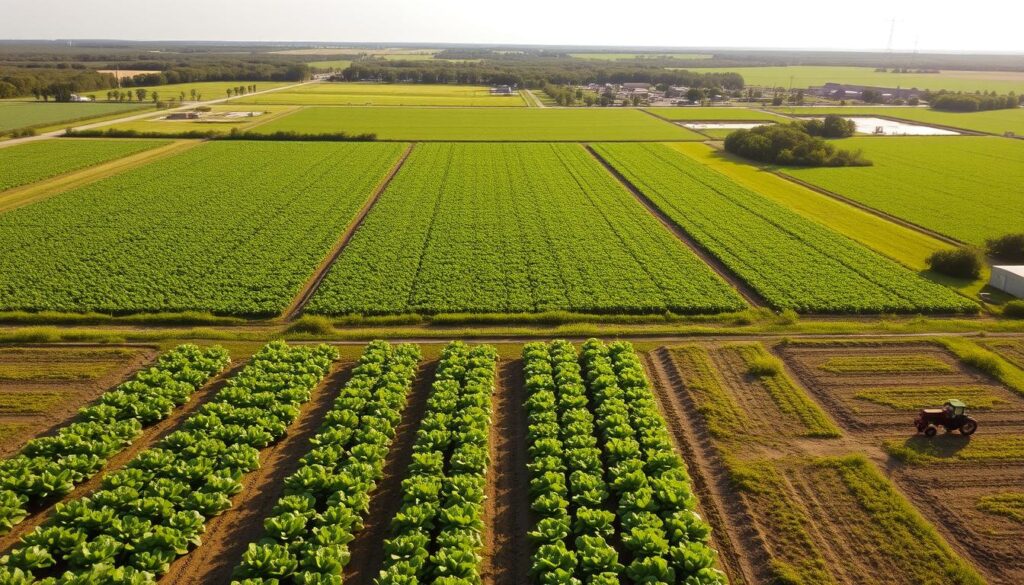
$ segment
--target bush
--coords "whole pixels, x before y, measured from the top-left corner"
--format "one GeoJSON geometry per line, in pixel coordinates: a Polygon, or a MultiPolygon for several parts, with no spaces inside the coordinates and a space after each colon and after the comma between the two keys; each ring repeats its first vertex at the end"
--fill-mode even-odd
{"type": "Polygon", "coordinates": [[[986,240],[986,249],[989,255],[1002,261],[1015,262],[1024,262],[1024,233],[1008,234],[992,239],[986,240]]]}
{"type": "Polygon", "coordinates": [[[826,138],[844,138],[852,136],[856,131],[856,124],[853,120],[847,119],[835,114],[829,114],[822,120],[815,119],[799,122],[805,132],[811,135],[826,138]]]}
{"type": "Polygon", "coordinates": [[[757,377],[767,377],[777,375],[782,372],[782,364],[778,359],[772,356],[765,355],[753,358],[748,364],[748,373],[757,377]]]}
{"type": "Polygon", "coordinates": [[[1007,302],[1003,309],[1003,316],[1016,319],[1024,319],[1024,300],[1015,300],[1013,301],[1007,302]]]}
{"type": "Polygon", "coordinates": [[[329,335],[335,332],[332,322],[327,317],[306,315],[302,317],[294,323],[288,329],[288,333],[297,333],[317,335],[329,335]]]}
{"type": "Polygon", "coordinates": [[[761,126],[748,130],[739,130],[728,135],[725,141],[725,147],[728,152],[753,160],[783,165],[840,167],[841,166],[868,166],[873,163],[864,159],[859,152],[854,153],[839,149],[819,138],[812,136],[806,131],[802,122],[796,122],[791,124],[776,124],[761,126]]]}
{"type": "Polygon", "coordinates": [[[934,253],[927,259],[930,269],[941,274],[959,278],[976,279],[980,277],[984,262],[983,258],[979,251],[967,246],[951,250],[941,250],[934,253]]]}

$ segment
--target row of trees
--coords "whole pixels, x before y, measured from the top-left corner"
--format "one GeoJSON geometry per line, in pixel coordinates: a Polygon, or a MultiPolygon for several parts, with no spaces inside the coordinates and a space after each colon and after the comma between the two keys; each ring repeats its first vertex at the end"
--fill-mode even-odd
{"type": "Polygon", "coordinates": [[[749,130],[738,130],[728,135],[725,141],[725,147],[728,152],[750,159],[771,164],[803,166],[871,166],[871,161],[864,159],[860,151],[853,152],[837,148],[821,139],[811,135],[804,128],[800,122],[789,124],[774,124],[756,127],[749,130]]]}
{"type": "Polygon", "coordinates": [[[851,119],[844,118],[838,115],[831,114],[822,119],[815,119],[800,121],[795,123],[800,125],[804,131],[813,136],[825,138],[844,138],[852,136],[856,131],[856,123],[851,119]]]}
{"type": "Polygon", "coordinates": [[[957,112],[972,112],[989,110],[1018,108],[1022,103],[1021,99],[1012,92],[1008,95],[984,94],[948,93],[940,94],[931,97],[929,103],[933,109],[957,112]]]}
{"type": "Polygon", "coordinates": [[[933,253],[927,260],[929,266],[933,271],[950,276],[967,279],[976,279],[980,277],[985,264],[986,255],[1000,262],[1017,264],[1024,263],[1024,233],[1014,233],[986,240],[984,250],[969,246],[962,246],[956,249],[942,250],[933,253]]]}
{"type": "Polygon", "coordinates": [[[653,85],[680,86],[704,88],[723,88],[727,90],[742,90],[744,83],[742,76],[736,73],[706,73],[682,70],[670,70],[642,63],[634,64],[619,62],[594,62],[582,60],[522,60],[467,62],[455,62],[439,60],[389,61],[380,59],[357,61],[338,75],[337,79],[347,81],[362,81],[477,84],[484,85],[517,85],[523,87],[541,88],[545,84],[577,86],[593,83],[612,83],[645,82],[653,85]]]}

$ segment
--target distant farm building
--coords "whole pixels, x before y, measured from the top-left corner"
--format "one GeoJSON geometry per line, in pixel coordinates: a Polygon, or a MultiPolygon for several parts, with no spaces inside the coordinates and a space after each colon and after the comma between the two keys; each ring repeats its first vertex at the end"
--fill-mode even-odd
{"type": "Polygon", "coordinates": [[[195,120],[200,118],[199,112],[176,112],[167,115],[165,120],[195,120]]]}
{"type": "Polygon", "coordinates": [[[81,96],[77,94],[71,94],[70,99],[71,102],[91,102],[95,100],[92,97],[86,96],[81,96]]]}
{"type": "Polygon", "coordinates": [[[648,93],[651,87],[650,83],[623,83],[622,88],[626,91],[634,93],[639,92],[648,93]]]}
{"type": "Polygon", "coordinates": [[[920,97],[924,92],[915,88],[908,89],[867,86],[835,83],[830,82],[821,86],[808,88],[808,94],[836,99],[858,99],[862,97],[865,91],[872,91],[877,93],[885,99],[908,99],[912,97],[920,97]]]}
{"type": "Polygon", "coordinates": [[[512,87],[508,85],[500,85],[491,88],[489,92],[493,95],[513,95],[514,92],[512,87]]]}
{"type": "Polygon", "coordinates": [[[989,285],[997,289],[1019,298],[1024,298],[1024,266],[993,266],[990,279],[989,285]]]}

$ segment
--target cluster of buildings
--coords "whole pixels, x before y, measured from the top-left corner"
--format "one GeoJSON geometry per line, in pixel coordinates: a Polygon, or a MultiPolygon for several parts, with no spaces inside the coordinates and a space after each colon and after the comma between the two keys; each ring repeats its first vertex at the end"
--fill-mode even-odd
{"type": "Polygon", "coordinates": [[[811,87],[806,91],[810,95],[837,100],[862,100],[866,91],[881,97],[881,101],[887,102],[895,100],[906,100],[912,98],[919,98],[924,94],[924,90],[897,88],[892,88],[834,83],[829,82],[821,86],[811,87]]]}
{"type": "MultiPolygon", "coordinates": [[[[692,88],[681,86],[671,86],[662,92],[652,84],[644,82],[628,82],[620,84],[598,84],[594,83],[587,85],[585,89],[601,95],[612,94],[616,100],[627,102],[637,101],[649,105],[700,105],[701,99],[689,99],[688,94],[692,88]]],[[[726,101],[725,97],[718,94],[705,97],[715,102],[726,101]]]]}

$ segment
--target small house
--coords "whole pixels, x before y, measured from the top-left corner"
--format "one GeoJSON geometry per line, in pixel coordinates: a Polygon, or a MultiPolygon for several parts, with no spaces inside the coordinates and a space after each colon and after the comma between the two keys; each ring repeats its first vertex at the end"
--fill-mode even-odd
{"type": "Polygon", "coordinates": [[[999,290],[1018,298],[1024,298],[1024,266],[993,266],[992,269],[989,285],[999,290]]]}

